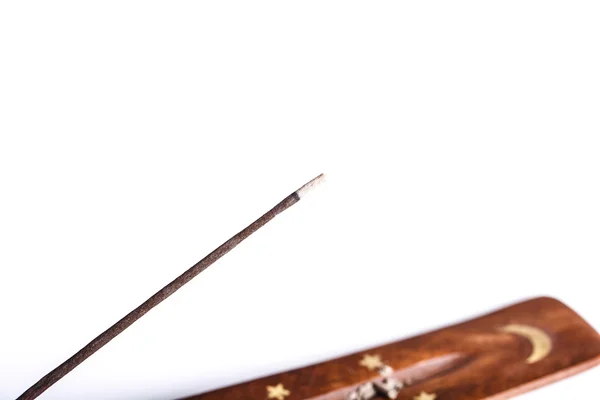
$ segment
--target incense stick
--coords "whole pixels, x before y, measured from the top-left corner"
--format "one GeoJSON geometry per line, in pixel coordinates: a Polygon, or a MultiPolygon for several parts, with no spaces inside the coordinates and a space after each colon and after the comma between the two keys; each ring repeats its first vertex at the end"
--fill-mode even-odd
{"type": "Polygon", "coordinates": [[[276,216],[299,201],[309,190],[324,179],[325,175],[321,174],[288,196],[266,213],[217,248],[178,277],[164,287],[112,326],[98,336],[76,353],[42,378],[22,394],[16,400],[31,400],[36,398],[51,386],[118,335],[149,311],[199,274],[276,216]]]}

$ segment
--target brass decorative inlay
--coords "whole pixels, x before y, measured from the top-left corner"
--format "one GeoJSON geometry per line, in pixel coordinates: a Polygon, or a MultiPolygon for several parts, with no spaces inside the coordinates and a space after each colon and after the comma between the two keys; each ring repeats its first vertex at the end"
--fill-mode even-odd
{"type": "Polygon", "coordinates": [[[383,361],[382,363],[381,358],[378,354],[374,355],[365,354],[362,359],[359,363],[362,367],[363,366],[372,371],[380,368],[384,366],[383,361]]]}
{"type": "Polygon", "coordinates": [[[532,364],[537,362],[545,358],[549,354],[552,349],[552,341],[548,334],[542,330],[529,325],[517,324],[510,324],[500,328],[501,331],[518,335],[528,339],[532,346],[532,351],[526,361],[527,363],[532,364]]]}
{"type": "Polygon", "coordinates": [[[425,392],[421,392],[419,395],[414,397],[414,400],[435,400],[437,396],[435,393],[431,394],[425,392]]]}
{"type": "Polygon", "coordinates": [[[280,383],[275,386],[268,386],[266,387],[268,398],[269,399],[284,400],[285,397],[290,395],[290,391],[286,389],[285,388],[282,383],[280,383]]]}

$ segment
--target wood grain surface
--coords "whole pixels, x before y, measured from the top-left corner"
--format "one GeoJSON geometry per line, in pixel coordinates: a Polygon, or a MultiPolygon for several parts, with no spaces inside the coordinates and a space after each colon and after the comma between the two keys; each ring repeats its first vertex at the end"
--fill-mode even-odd
{"type": "MultiPolygon", "coordinates": [[[[600,335],[572,310],[555,299],[543,297],[523,302],[466,322],[400,341],[322,363],[274,375],[187,398],[197,400],[342,400],[359,385],[382,378],[376,369],[371,370],[360,363],[367,354],[373,360],[379,359],[393,369],[392,377],[404,383],[405,387],[398,392],[397,400],[506,399],[582,371],[600,363],[600,335]]],[[[376,399],[386,399],[384,395],[376,399]]]]}

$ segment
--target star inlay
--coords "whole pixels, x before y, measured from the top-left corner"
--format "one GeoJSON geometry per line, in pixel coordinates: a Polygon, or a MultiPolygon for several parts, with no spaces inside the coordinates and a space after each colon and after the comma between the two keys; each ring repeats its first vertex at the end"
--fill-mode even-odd
{"type": "Polygon", "coordinates": [[[382,367],[384,365],[379,355],[373,355],[365,354],[362,359],[359,363],[360,365],[365,367],[370,370],[375,370],[382,367]]]}
{"type": "Polygon", "coordinates": [[[268,386],[266,387],[268,398],[269,399],[285,400],[284,399],[285,397],[290,395],[290,391],[284,388],[283,384],[280,383],[275,386],[268,386]]]}
{"type": "Polygon", "coordinates": [[[419,395],[414,397],[414,400],[435,400],[437,396],[436,394],[430,394],[425,392],[421,392],[419,395]]]}

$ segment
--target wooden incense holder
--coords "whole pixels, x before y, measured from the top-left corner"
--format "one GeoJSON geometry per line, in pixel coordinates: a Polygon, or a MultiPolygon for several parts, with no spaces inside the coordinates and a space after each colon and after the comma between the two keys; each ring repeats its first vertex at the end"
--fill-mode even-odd
{"type": "Polygon", "coordinates": [[[543,297],[523,302],[475,319],[418,336],[326,362],[282,373],[191,397],[187,400],[343,400],[352,399],[445,400],[506,399],[583,371],[600,363],[600,335],[572,310],[555,299],[543,297]]]}

